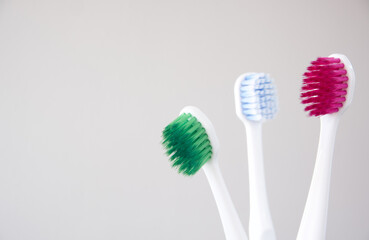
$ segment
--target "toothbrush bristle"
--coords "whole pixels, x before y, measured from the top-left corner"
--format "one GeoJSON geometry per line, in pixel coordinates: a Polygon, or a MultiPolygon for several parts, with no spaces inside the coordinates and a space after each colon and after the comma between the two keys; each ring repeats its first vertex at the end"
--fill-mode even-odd
{"type": "Polygon", "coordinates": [[[344,65],[339,58],[329,57],[320,57],[316,60],[311,62],[311,64],[307,69],[303,76],[304,76],[301,95],[302,103],[307,105],[304,110],[308,112],[310,116],[321,116],[327,114],[331,114],[339,111],[346,99],[348,83],[347,84],[348,79],[347,72],[344,65]]]}
{"type": "Polygon", "coordinates": [[[167,126],[165,128],[162,135],[163,139],[162,143],[166,151],[166,153],[169,157],[173,167],[177,168],[179,173],[186,175],[194,175],[212,156],[212,148],[211,143],[205,129],[197,119],[189,113],[183,113],[167,126]]]}
{"type": "Polygon", "coordinates": [[[277,112],[277,102],[276,91],[273,80],[268,74],[262,73],[250,73],[245,75],[241,82],[240,87],[240,97],[241,103],[242,113],[248,120],[255,121],[270,119],[274,118],[277,112]]]}

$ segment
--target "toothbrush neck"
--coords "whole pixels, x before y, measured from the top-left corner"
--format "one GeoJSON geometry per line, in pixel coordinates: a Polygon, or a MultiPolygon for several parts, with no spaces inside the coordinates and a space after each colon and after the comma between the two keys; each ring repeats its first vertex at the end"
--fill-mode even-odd
{"type": "Polygon", "coordinates": [[[339,122],[339,116],[335,115],[334,116],[326,115],[320,118],[321,124],[319,142],[318,150],[312,179],[309,192],[300,226],[297,238],[299,240],[308,240],[312,239],[317,240],[325,240],[329,198],[330,186],[331,170],[336,132],[339,122]]]}
{"type": "Polygon", "coordinates": [[[249,228],[250,240],[254,239],[263,240],[274,240],[275,236],[274,229],[270,213],[266,188],[263,157],[262,140],[262,122],[248,122],[245,122],[245,124],[247,139],[248,163],[249,169],[250,200],[250,215],[249,228]]]}
{"type": "Polygon", "coordinates": [[[247,148],[249,172],[250,192],[252,195],[250,200],[250,204],[253,205],[263,202],[266,200],[265,182],[264,171],[263,155],[262,144],[262,123],[256,122],[258,123],[252,122],[247,122],[245,125],[246,129],[247,141],[247,148]]]}
{"type": "Polygon", "coordinates": [[[202,168],[207,178],[212,191],[214,196],[215,201],[217,205],[219,213],[222,223],[225,235],[227,240],[248,240],[247,236],[244,230],[241,222],[231,198],[225,183],[218,164],[216,159],[213,159],[211,163],[206,163],[202,168]]]}

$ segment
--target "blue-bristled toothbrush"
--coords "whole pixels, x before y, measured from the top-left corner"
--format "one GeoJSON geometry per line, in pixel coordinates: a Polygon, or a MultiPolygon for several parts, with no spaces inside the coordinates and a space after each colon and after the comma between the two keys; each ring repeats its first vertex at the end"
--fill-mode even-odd
{"type": "Polygon", "coordinates": [[[173,166],[177,168],[179,172],[185,175],[193,175],[202,168],[205,173],[214,196],[223,226],[224,232],[227,240],[246,240],[248,239],[230,196],[222,176],[218,163],[217,157],[219,145],[215,130],[212,124],[205,114],[201,112],[198,108],[189,106],[184,108],[176,119],[166,126],[163,132],[163,145],[166,150],[167,155],[169,156],[173,166]]]}
{"type": "Polygon", "coordinates": [[[249,240],[275,240],[276,237],[269,208],[265,181],[262,144],[262,124],[266,119],[271,119],[276,115],[277,109],[277,103],[276,90],[273,81],[268,74],[262,73],[247,73],[240,76],[236,81],[234,89],[236,112],[238,117],[244,123],[246,130],[249,173],[250,197],[250,208],[249,231],[249,240]]]}
{"type": "Polygon", "coordinates": [[[340,118],[351,102],[353,97],[355,81],[355,75],[351,64],[346,56],[339,54],[334,54],[327,57],[322,57],[312,62],[304,76],[301,96],[303,104],[307,105],[305,109],[312,116],[320,117],[321,122],[319,143],[316,161],[312,180],[306,204],[298,233],[297,240],[324,240],[326,235],[326,228],[329,198],[331,169],[336,132],[340,118]]]}

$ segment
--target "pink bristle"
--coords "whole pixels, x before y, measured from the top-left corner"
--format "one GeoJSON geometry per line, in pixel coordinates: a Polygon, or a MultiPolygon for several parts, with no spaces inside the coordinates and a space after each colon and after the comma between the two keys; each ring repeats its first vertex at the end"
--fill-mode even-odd
{"type": "Polygon", "coordinates": [[[310,116],[320,116],[337,112],[339,111],[346,99],[347,89],[348,85],[347,83],[348,79],[347,72],[344,68],[345,67],[339,58],[327,57],[320,57],[316,60],[311,62],[311,64],[303,75],[304,77],[301,95],[302,103],[307,105],[304,110],[308,112],[310,116]]]}

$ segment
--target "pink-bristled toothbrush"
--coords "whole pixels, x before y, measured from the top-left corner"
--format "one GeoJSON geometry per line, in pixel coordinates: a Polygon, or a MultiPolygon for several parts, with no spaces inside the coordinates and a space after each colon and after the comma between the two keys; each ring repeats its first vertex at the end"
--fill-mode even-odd
{"type": "Polygon", "coordinates": [[[319,142],[317,156],[312,180],[306,204],[297,237],[297,240],[324,240],[326,237],[326,228],[328,208],[331,170],[336,132],[340,118],[351,102],[353,97],[355,81],[355,75],[351,64],[346,56],[339,54],[333,54],[328,57],[319,58],[311,63],[304,75],[301,97],[302,103],[307,105],[305,109],[312,116],[320,117],[321,125],[319,142]]]}

